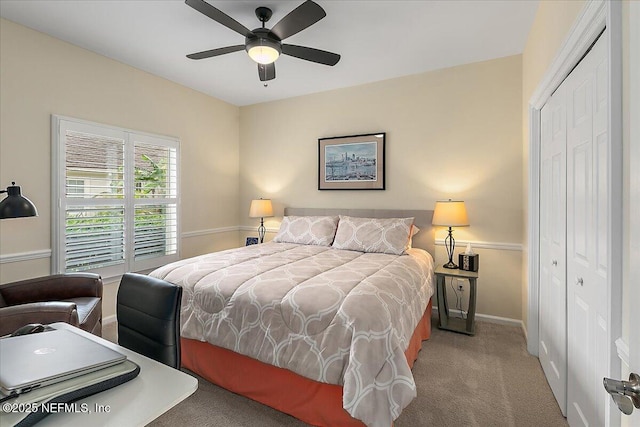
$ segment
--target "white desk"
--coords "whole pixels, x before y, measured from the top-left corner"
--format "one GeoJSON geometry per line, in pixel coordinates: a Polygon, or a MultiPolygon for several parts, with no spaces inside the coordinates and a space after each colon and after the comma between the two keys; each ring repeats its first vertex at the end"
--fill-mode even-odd
{"type": "Polygon", "coordinates": [[[48,415],[36,425],[40,426],[143,426],[149,423],[192,394],[196,391],[198,383],[196,378],[77,328],[65,323],[55,323],[50,326],[59,329],[67,329],[91,339],[126,355],[128,359],[140,366],[140,372],[138,376],[126,383],[94,395],[81,399],[77,403],[86,403],[92,408],[96,405],[107,405],[111,408],[109,413],[60,413],[48,415]]]}

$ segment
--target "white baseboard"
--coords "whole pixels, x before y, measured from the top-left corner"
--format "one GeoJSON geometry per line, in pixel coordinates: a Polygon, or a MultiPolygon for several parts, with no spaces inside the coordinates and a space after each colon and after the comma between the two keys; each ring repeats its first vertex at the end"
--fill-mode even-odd
{"type": "MultiPolygon", "coordinates": [[[[475,317],[477,321],[485,321],[491,323],[500,324],[508,326],[515,326],[524,329],[524,324],[521,320],[490,315],[480,313],[476,313],[475,317]]],[[[459,310],[453,309],[449,309],[450,314],[454,314],[459,316],[462,312],[459,310]]],[[[433,306],[433,311],[437,312],[438,310],[437,306],[433,306]]]]}

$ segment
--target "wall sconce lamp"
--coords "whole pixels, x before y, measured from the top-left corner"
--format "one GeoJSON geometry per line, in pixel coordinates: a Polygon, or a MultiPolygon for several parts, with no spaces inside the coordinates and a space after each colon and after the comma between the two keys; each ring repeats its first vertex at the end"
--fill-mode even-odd
{"type": "Polygon", "coordinates": [[[455,247],[455,241],[452,235],[452,227],[458,227],[469,226],[469,223],[465,206],[463,201],[453,201],[450,199],[447,201],[437,201],[435,207],[432,221],[432,225],[439,226],[444,226],[448,227],[448,235],[445,240],[445,244],[449,258],[448,263],[444,264],[443,267],[451,269],[457,269],[458,267],[453,261],[453,255],[455,247]]]}
{"type": "Polygon", "coordinates": [[[8,197],[0,202],[0,219],[6,219],[13,218],[37,216],[37,211],[35,205],[27,198],[21,195],[21,190],[20,186],[16,186],[14,181],[11,186],[8,186],[6,190],[0,190],[0,193],[8,193],[8,197]]]}
{"type": "Polygon", "coordinates": [[[260,218],[260,225],[258,228],[258,232],[260,243],[262,243],[265,235],[266,230],[264,226],[264,217],[273,217],[273,209],[272,204],[270,199],[260,199],[256,199],[251,201],[249,216],[252,218],[260,218]]]}

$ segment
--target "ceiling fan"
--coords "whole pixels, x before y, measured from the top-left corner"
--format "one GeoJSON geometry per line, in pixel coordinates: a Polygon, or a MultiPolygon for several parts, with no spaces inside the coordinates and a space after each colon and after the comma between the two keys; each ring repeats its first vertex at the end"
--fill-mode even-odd
{"type": "Polygon", "coordinates": [[[246,50],[248,54],[258,65],[258,72],[261,82],[275,79],[276,75],[274,61],[282,54],[325,65],[334,66],[340,59],[340,55],[334,53],[313,48],[282,43],[284,39],[296,34],[317,22],[326,16],[324,9],[313,1],[307,0],[283,18],[271,29],[265,28],[265,23],[272,17],[272,10],[266,7],[258,7],[255,11],[256,16],[262,24],[261,28],[250,30],[229,16],[203,0],[185,0],[186,4],[201,13],[245,37],[245,43],[241,45],[236,45],[208,50],[187,55],[187,58],[196,60],[213,57],[242,50],[246,50]]]}

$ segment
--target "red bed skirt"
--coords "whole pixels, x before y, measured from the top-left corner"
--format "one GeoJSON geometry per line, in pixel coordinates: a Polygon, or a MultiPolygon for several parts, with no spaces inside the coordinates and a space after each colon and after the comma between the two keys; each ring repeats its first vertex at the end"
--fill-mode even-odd
{"type": "MultiPolygon", "coordinates": [[[[270,365],[232,351],[203,342],[182,338],[181,343],[182,366],[200,375],[213,383],[233,392],[260,402],[312,425],[321,426],[365,426],[362,422],[350,416],[342,407],[342,386],[322,383],[303,377],[288,370],[270,365]]],[[[421,342],[430,337],[432,304],[430,300],[427,308],[413,335],[405,354],[411,368],[421,348],[421,342]]]]}

